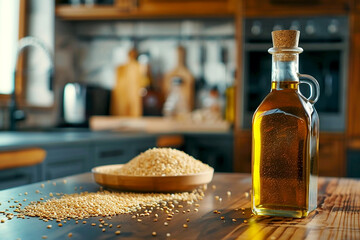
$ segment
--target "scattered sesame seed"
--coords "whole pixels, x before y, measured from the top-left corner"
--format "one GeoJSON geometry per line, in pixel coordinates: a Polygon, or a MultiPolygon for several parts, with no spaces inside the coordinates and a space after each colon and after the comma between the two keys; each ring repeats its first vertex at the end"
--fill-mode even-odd
{"type": "Polygon", "coordinates": [[[189,226],[187,224],[183,224],[183,228],[187,228],[189,226]]]}
{"type": "Polygon", "coordinates": [[[5,223],[5,220],[3,219],[1,219],[1,223],[5,223]]]}
{"type": "Polygon", "coordinates": [[[48,238],[45,234],[44,236],[43,234],[42,239],[47,239],[48,238]]]}
{"type": "Polygon", "coordinates": [[[83,224],[86,224],[88,222],[84,221],[83,220],[83,224]]]}
{"type": "Polygon", "coordinates": [[[216,190],[214,189],[216,189],[216,185],[212,185],[212,189],[216,190]]]}
{"type": "Polygon", "coordinates": [[[70,238],[74,235],[71,233],[69,233],[68,236],[70,238]]]}
{"type": "Polygon", "coordinates": [[[156,236],[158,234],[156,232],[152,232],[152,236],[156,236]]]}
{"type": "Polygon", "coordinates": [[[52,225],[47,225],[47,228],[50,229],[52,228],[52,225]]]}
{"type": "Polygon", "coordinates": [[[58,226],[61,227],[64,225],[61,223],[59,223],[58,226]]]}
{"type": "Polygon", "coordinates": [[[104,228],[102,228],[102,232],[105,232],[106,229],[104,228]]]}
{"type": "Polygon", "coordinates": [[[91,223],[91,226],[96,226],[96,224],[95,223],[91,223]]]}
{"type": "Polygon", "coordinates": [[[55,186],[56,186],[56,182],[51,183],[55,186]]]}
{"type": "Polygon", "coordinates": [[[168,226],[168,222],[164,222],[164,225],[167,226],[168,226]]]}
{"type": "Polygon", "coordinates": [[[119,231],[115,231],[115,234],[118,235],[122,232],[118,230],[119,231]]]}
{"type": "Polygon", "coordinates": [[[247,223],[249,221],[245,220],[244,219],[244,223],[247,223]]]}
{"type": "Polygon", "coordinates": [[[166,237],[170,237],[172,235],[170,233],[166,233],[166,237]]]}
{"type": "Polygon", "coordinates": [[[159,220],[157,219],[152,220],[155,222],[156,222],[159,220]]]}
{"type": "Polygon", "coordinates": [[[121,228],[121,225],[117,225],[117,228],[121,228]]]}
{"type": "Polygon", "coordinates": [[[220,219],[223,220],[226,218],[222,216],[221,215],[220,219]]]}
{"type": "Polygon", "coordinates": [[[238,221],[237,220],[233,218],[232,221],[234,222],[238,221]]]}
{"type": "Polygon", "coordinates": [[[43,187],[46,185],[42,184],[40,186],[41,188],[45,188],[43,187]]]}
{"type": "Polygon", "coordinates": [[[227,191],[227,195],[230,196],[231,196],[231,191],[227,191]]]}

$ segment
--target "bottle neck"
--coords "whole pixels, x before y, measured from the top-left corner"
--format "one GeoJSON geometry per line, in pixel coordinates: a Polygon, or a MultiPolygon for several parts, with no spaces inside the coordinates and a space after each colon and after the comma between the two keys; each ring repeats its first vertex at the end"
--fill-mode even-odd
{"type": "Polygon", "coordinates": [[[276,90],[285,89],[297,89],[299,81],[298,74],[298,53],[278,53],[274,52],[272,56],[272,89],[278,89],[276,90]]]}

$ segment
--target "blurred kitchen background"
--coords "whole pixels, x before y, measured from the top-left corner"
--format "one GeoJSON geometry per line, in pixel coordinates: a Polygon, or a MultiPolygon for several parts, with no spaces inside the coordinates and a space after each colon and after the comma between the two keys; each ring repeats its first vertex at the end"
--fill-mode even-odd
{"type": "MultiPolygon", "coordinates": [[[[360,177],[360,102],[357,95],[360,90],[360,0],[354,0],[182,0],[12,0],[0,0],[0,130],[0,162],[1,150],[6,154],[31,147],[39,147],[46,150],[47,156],[34,170],[19,172],[7,166],[7,180],[25,173],[24,181],[42,180],[87,171],[96,165],[126,162],[132,156],[149,147],[160,146],[177,147],[212,165],[218,171],[251,172],[251,115],[270,89],[271,55],[266,52],[271,46],[271,30],[294,29],[301,31],[300,45],[305,50],[300,56],[300,72],[314,76],[320,82],[321,94],[316,107],[320,116],[320,175],[360,177]],[[50,146],[45,144],[52,138],[59,139],[50,146]]],[[[310,90],[302,85],[301,90],[307,96],[310,90]]]]}

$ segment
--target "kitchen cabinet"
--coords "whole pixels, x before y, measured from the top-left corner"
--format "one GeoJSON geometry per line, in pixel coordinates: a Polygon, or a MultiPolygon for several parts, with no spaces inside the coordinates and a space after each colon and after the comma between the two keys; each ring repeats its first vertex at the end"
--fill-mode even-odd
{"type": "Polygon", "coordinates": [[[186,134],[184,137],[185,142],[184,151],[195,158],[198,159],[211,166],[218,172],[233,172],[233,148],[234,142],[232,133],[224,134],[215,134],[186,134]]]}
{"type": "Polygon", "coordinates": [[[2,170],[0,172],[0,189],[4,189],[32,183],[35,182],[43,180],[40,177],[43,170],[43,165],[39,164],[41,165],[36,165],[34,166],[17,168],[2,170]]]}
{"type": "Polygon", "coordinates": [[[118,138],[118,139],[83,142],[79,142],[72,144],[63,143],[49,146],[41,146],[46,152],[46,158],[42,163],[29,167],[13,168],[0,171],[0,189],[8,188],[41,181],[58,178],[90,171],[94,167],[100,165],[126,163],[134,157],[152,147],[156,147],[156,136],[149,136],[145,135],[140,137],[118,138]]]}
{"type": "Polygon", "coordinates": [[[44,148],[47,152],[47,156],[44,162],[44,166],[42,176],[43,180],[53,179],[85,172],[90,170],[92,159],[91,149],[89,144],[80,144],[76,146],[56,146],[49,148],[44,148]]]}
{"type": "Polygon", "coordinates": [[[247,0],[244,5],[245,11],[246,16],[292,16],[296,15],[300,16],[309,15],[317,15],[344,14],[349,12],[350,6],[350,0],[293,0],[289,1],[279,0],[247,0]]]}
{"type": "Polygon", "coordinates": [[[319,176],[327,176],[340,177],[346,175],[345,152],[344,134],[338,133],[320,133],[319,150],[319,176]]]}
{"type": "Polygon", "coordinates": [[[360,0],[353,0],[354,4],[354,7],[357,12],[360,12],[360,0]]]}
{"type": "MultiPolygon", "coordinates": [[[[345,138],[344,134],[340,133],[320,133],[319,150],[319,176],[336,176],[338,177],[346,175],[345,152],[345,144],[344,140],[345,138]]],[[[252,146],[251,137],[251,131],[243,131],[235,133],[235,152],[234,165],[235,171],[246,172],[251,172],[251,150],[252,146]]]]}
{"type": "MultiPolygon", "coordinates": [[[[355,145],[351,142],[360,140],[360,106],[359,102],[360,82],[360,26],[360,11],[350,14],[350,27],[351,31],[350,42],[350,56],[349,65],[348,100],[348,121],[347,136],[349,137],[349,141],[350,145],[355,145]]],[[[360,146],[358,143],[358,147],[360,150],[360,146]]]]}
{"type": "Polygon", "coordinates": [[[90,7],[83,5],[73,7],[70,5],[57,5],[55,12],[57,17],[66,20],[89,20],[112,19],[125,19],[148,18],[198,17],[205,16],[203,17],[220,16],[232,16],[235,12],[236,0],[201,0],[187,1],[173,0],[169,1],[157,0],[139,0],[135,6],[132,2],[137,2],[135,1],[115,1],[114,6],[110,5],[97,5],[90,7]]]}
{"type": "Polygon", "coordinates": [[[130,139],[107,142],[103,142],[95,144],[95,155],[94,153],[95,158],[93,166],[105,165],[112,164],[123,164],[127,162],[140,153],[145,151],[150,148],[156,147],[156,137],[144,137],[142,138],[134,139],[130,139]]]}

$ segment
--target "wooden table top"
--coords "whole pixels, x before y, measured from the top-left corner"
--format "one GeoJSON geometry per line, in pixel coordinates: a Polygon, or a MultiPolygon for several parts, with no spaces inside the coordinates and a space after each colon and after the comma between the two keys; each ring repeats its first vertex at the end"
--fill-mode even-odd
{"type": "MultiPolygon", "coordinates": [[[[121,229],[107,227],[105,233],[98,227],[91,226],[91,223],[99,223],[100,216],[87,219],[84,225],[81,220],[77,225],[74,220],[69,220],[61,227],[54,221],[44,222],[37,218],[13,219],[9,220],[0,212],[0,219],[4,219],[5,223],[0,223],[0,239],[42,239],[43,235],[50,239],[68,239],[68,234],[72,233],[71,239],[360,239],[360,180],[340,178],[319,178],[319,189],[318,208],[305,219],[298,219],[274,217],[261,217],[251,216],[249,191],[251,186],[251,178],[249,174],[225,173],[216,173],[213,180],[206,191],[204,199],[198,202],[201,206],[184,205],[185,213],[180,212],[175,214],[172,220],[168,222],[168,226],[163,225],[168,215],[158,210],[150,216],[142,217],[142,222],[138,222],[129,214],[125,214],[116,216],[106,222],[116,225],[121,224],[121,229]],[[159,213],[158,222],[153,222],[155,213],[159,213]],[[115,230],[121,230],[121,235],[115,235],[115,230]],[[50,230],[46,228],[49,224],[53,226],[50,230]],[[154,230],[157,234],[155,237],[151,235],[154,230]],[[184,229],[183,225],[187,223],[188,227],[184,229]],[[167,233],[171,233],[170,237],[166,237],[167,233]],[[229,190],[232,195],[227,195],[229,190]],[[214,213],[216,209],[219,213],[214,213]]],[[[0,191],[0,211],[7,209],[14,210],[8,206],[19,204],[13,201],[18,201],[25,205],[32,201],[38,201],[41,197],[48,196],[50,192],[72,193],[82,191],[99,191],[99,186],[93,182],[91,174],[87,173],[66,178],[66,183],[61,179],[43,182],[44,188],[38,183],[0,191]],[[37,189],[41,193],[36,193],[37,189]]]]}

